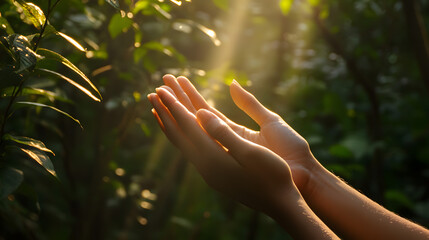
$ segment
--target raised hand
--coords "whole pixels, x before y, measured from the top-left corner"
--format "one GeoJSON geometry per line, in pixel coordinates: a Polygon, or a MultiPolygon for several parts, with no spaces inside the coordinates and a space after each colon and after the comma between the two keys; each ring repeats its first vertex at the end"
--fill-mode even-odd
{"type": "Polygon", "coordinates": [[[171,88],[164,86],[148,96],[154,108],[152,112],[163,130],[172,143],[176,145],[193,164],[205,180],[211,187],[252,208],[263,212],[272,217],[296,239],[338,239],[334,233],[317,217],[304,200],[293,182],[288,164],[279,156],[270,150],[262,146],[241,137],[234,131],[220,118],[206,109],[195,110],[194,105],[187,101],[188,109],[176,99],[182,98],[181,102],[186,102],[180,92],[175,93],[171,88]]]}
{"type": "Polygon", "coordinates": [[[211,187],[255,209],[261,210],[268,214],[272,214],[277,211],[279,206],[290,196],[295,198],[300,195],[293,182],[288,165],[277,155],[264,147],[246,140],[235,133],[226,123],[209,111],[202,109],[195,114],[188,111],[169,91],[166,87],[157,89],[156,94],[150,94],[149,99],[154,107],[153,112],[164,131],[172,143],[176,145],[193,164],[211,187]]]}
{"type": "Polygon", "coordinates": [[[304,194],[311,192],[312,187],[310,181],[312,170],[315,166],[321,166],[313,156],[306,140],[290,127],[280,116],[264,107],[254,96],[245,90],[235,81],[230,85],[230,93],[236,105],[252,118],[260,127],[260,131],[255,131],[237,124],[230,120],[217,110],[209,105],[187,78],[183,77],[176,78],[170,74],[163,77],[165,85],[169,87],[168,89],[171,93],[176,95],[178,100],[192,113],[196,113],[199,109],[207,109],[215,114],[224,121],[240,136],[252,142],[266,147],[280,156],[287,162],[292,172],[293,179],[300,191],[304,194]]]}

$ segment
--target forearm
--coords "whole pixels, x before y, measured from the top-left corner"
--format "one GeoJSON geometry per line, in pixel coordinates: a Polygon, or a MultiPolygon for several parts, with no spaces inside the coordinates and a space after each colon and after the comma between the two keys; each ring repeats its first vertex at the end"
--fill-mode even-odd
{"type": "Polygon", "coordinates": [[[320,219],[311,209],[307,204],[300,194],[297,192],[294,196],[283,201],[280,204],[279,210],[269,214],[277,223],[281,226],[295,239],[339,239],[335,234],[335,233],[331,231],[327,225],[323,223],[320,219]]]}
{"type": "Polygon", "coordinates": [[[429,231],[420,226],[409,221],[389,211],[349,186],[344,182],[321,166],[319,166],[312,172],[311,181],[313,182],[312,187],[305,195],[307,201],[310,206],[323,221],[335,231],[345,238],[350,239],[418,239],[429,238],[429,231]]]}

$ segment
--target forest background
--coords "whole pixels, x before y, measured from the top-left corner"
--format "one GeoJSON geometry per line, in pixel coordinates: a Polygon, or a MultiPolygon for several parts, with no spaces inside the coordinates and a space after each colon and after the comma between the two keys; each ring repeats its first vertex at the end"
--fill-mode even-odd
{"type": "Polygon", "coordinates": [[[429,23],[429,0],[288,0],[272,1],[250,0],[188,0],[107,0],[36,0],[32,2],[5,0],[0,3],[0,234],[0,239],[285,239],[289,236],[269,218],[242,206],[209,189],[195,170],[165,138],[152,116],[146,95],[162,84],[161,77],[167,73],[188,76],[208,100],[233,120],[245,125],[257,126],[233,105],[228,93],[228,85],[234,78],[257,96],[266,106],[278,113],[308,141],[315,156],[323,165],[350,184],[394,212],[428,227],[429,222],[429,59],[428,27],[429,23]]]}

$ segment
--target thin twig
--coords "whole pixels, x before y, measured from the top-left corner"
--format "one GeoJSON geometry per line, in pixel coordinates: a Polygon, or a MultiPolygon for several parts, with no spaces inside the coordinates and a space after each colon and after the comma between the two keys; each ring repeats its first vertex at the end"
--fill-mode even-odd
{"type": "Polygon", "coordinates": [[[7,121],[9,117],[9,112],[12,106],[14,101],[21,91],[25,80],[26,79],[22,78],[17,90],[16,91],[16,86],[14,87],[11,98],[5,111],[5,112],[2,123],[0,133],[0,147],[3,143],[3,138],[5,126],[7,121]]]}
{"type": "Polygon", "coordinates": [[[48,25],[48,20],[52,11],[55,7],[61,0],[56,0],[56,1],[51,7],[51,0],[49,0],[48,3],[48,8],[47,13],[45,19],[45,21],[42,27],[38,38],[35,44],[34,51],[36,51],[38,47],[40,41],[42,37],[47,25],[48,25]]]}

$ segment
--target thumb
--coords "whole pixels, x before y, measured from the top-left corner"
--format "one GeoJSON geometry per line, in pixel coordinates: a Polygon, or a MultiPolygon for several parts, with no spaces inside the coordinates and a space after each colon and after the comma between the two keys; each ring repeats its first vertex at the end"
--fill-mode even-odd
{"type": "Polygon", "coordinates": [[[245,90],[241,86],[238,82],[234,80],[230,87],[230,93],[233,100],[235,104],[261,126],[262,125],[267,122],[279,119],[279,116],[266,108],[257,100],[255,96],[245,90]]]}
{"type": "Polygon", "coordinates": [[[217,116],[211,112],[205,109],[201,109],[197,111],[196,116],[201,125],[209,135],[217,141],[223,146],[228,149],[231,155],[237,160],[241,159],[244,152],[249,149],[251,143],[237,135],[226,123],[217,116]]]}

